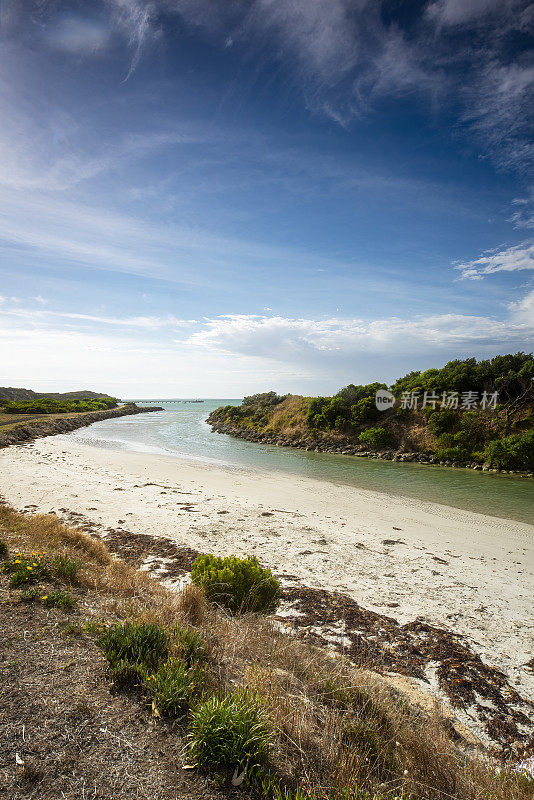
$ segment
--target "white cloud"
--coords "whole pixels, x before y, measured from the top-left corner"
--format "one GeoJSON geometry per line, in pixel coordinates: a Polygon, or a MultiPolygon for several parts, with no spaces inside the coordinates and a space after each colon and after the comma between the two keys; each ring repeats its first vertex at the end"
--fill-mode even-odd
{"type": "Polygon", "coordinates": [[[94,53],[105,48],[109,45],[112,31],[103,21],[70,15],[61,18],[53,25],[48,28],[45,33],[48,44],[56,49],[73,54],[85,55],[94,53]]]}
{"type": "Polygon", "coordinates": [[[389,318],[367,321],[359,319],[297,319],[248,315],[223,316],[206,321],[204,328],[192,335],[189,340],[190,344],[225,353],[264,357],[275,357],[280,360],[297,363],[322,363],[324,369],[329,363],[337,368],[340,360],[346,363],[354,357],[411,353],[436,352],[457,348],[496,347],[508,342],[519,343],[533,337],[534,328],[521,319],[497,320],[487,317],[452,314],[444,314],[411,319],[389,318]]]}
{"type": "Polygon", "coordinates": [[[259,315],[229,315],[199,320],[177,320],[173,317],[110,317],[99,315],[2,304],[0,314],[3,353],[1,383],[26,386],[31,375],[33,388],[51,390],[54,381],[63,388],[90,387],[123,395],[140,396],[161,393],[165,396],[201,395],[237,396],[274,387],[284,391],[332,391],[351,380],[389,379],[421,364],[438,364],[451,358],[527,349],[534,345],[534,290],[520,301],[510,304],[507,319],[455,314],[368,320],[337,317],[322,319],[259,315]]]}
{"type": "Polygon", "coordinates": [[[512,223],[516,229],[530,229],[534,228],[534,187],[532,187],[529,192],[529,196],[521,198],[516,198],[511,202],[515,209],[514,212],[508,221],[512,223]]]}
{"type": "Polygon", "coordinates": [[[498,12],[500,15],[512,11],[513,7],[521,4],[512,0],[468,0],[437,0],[428,5],[425,14],[439,25],[450,26],[463,25],[483,20],[487,15],[498,12]]]}
{"type": "Polygon", "coordinates": [[[455,265],[455,269],[460,270],[462,279],[481,280],[484,276],[500,272],[513,272],[534,269],[534,245],[527,242],[501,250],[490,251],[471,261],[455,265]]]}
{"type": "Polygon", "coordinates": [[[521,300],[510,304],[509,307],[512,313],[512,317],[518,322],[534,328],[534,290],[532,290],[521,300]]]}

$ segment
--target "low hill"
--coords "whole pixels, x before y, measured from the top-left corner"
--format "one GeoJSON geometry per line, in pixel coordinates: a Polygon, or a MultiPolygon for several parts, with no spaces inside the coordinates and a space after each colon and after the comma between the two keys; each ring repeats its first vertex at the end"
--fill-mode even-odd
{"type": "Polygon", "coordinates": [[[475,358],[448,362],[444,367],[412,372],[388,386],[379,382],[366,385],[349,384],[332,397],[281,396],[271,392],[245,397],[240,406],[226,406],[213,411],[208,420],[214,430],[258,442],[296,447],[324,452],[408,460],[485,469],[499,469],[513,471],[534,471],[534,359],[532,354],[516,353],[478,362],[475,358]],[[377,394],[386,400],[382,405],[377,400],[377,394]]]}
{"type": "Polygon", "coordinates": [[[30,389],[9,387],[0,387],[0,400],[19,401],[28,401],[43,398],[49,398],[59,400],[90,399],[99,399],[108,397],[111,395],[94,392],[89,390],[83,390],[63,393],[43,392],[36,392],[30,389]]]}

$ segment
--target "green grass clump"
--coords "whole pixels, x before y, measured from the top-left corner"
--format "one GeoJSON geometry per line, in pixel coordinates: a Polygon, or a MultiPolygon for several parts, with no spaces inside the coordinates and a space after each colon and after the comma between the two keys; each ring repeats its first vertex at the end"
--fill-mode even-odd
{"type": "Polygon", "coordinates": [[[148,672],[146,666],[141,663],[134,663],[127,659],[116,659],[110,666],[108,673],[109,677],[114,685],[118,689],[124,689],[138,686],[143,686],[148,676],[148,672]]]}
{"type": "Polygon", "coordinates": [[[50,577],[50,573],[48,564],[43,554],[32,553],[31,556],[24,556],[19,553],[9,560],[5,561],[0,570],[11,574],[9,584],[11,588],[17,588],[24,585],[37,583],[50,577]]]}
{"type": "Polygon", "coordinates": [[[51,607],[58,607],[66,609],[72,609],[77,601],[68,594],[60,591],[47,592],[44,589],[34,588],[22,592],[20,598],[24,602],[33,602],[40,601],[44,606],[51,607]]]}
{"type": "Polygon", "coordinates": [[[59,607],[65,609],[69,609],[73,608],[76,602],[72,596],[67,593],[59,591],[52,591],[54,592],[45,593],[41,598],[41,602],[48,607],[59,607]]]}
{"type": "Polygon", "coordinates": [[[246,769],[249,778],[266,762],[270,745],[273,739],[273,728],[265,710],[257,695],[242,691],[223,696],[214,696],[197,706],[192,716],[189,729],[191,757],[195,763],[215,768],[246,769]]]}
{"type": "Polygon", "coordinates": [[[116,666],[119,662],[126,661],[133,665],[140,665],[149,670],[156,670],[160,662],[167,658],[168,652],[168,642],[166,633],[157,625],[144,623],[143,624],[125,623],[109,626],[100,637],[97,642],[112,667],[116,666]]]}
{"type": "Polygon", "coordinates": [[[42,595],[42,590],[35,588],[30,590],[26,590],[22,592],[20,597],[21,601],[26,602],[34,602],[40,599],[42,595]]]}
{"type": "Polygon", "coordinates": [[[234,613],[249,611],[260,612],[271,612],[276,609],[280,596],[280,584],[272,575],[271,570],[260,565],[256,557],[250,556],[244,559],[233,556],[222,558],[207,554],[199,554],[192,565],[191,577],[194,584],[203,588],[208,600],[221,604],[234,613]]]}
{"type": "Polygon", "coordinates": [[[75,584],[77,581],[77,573],[81,565],[79,561],[72,559],[65,555],[58,555],[52,559],[51,566],[51,570],[54,576],[68,583],[75,584]]]}
{"type": "Polygon", "coordinates": [[[192,702],[199,699],[205,692],[210,684],[209,676],[205,668],[197,663],[190,666],[175,658],[170,658],[154,673],[146,676],[144,683],[145,688],[148,694],[153,700],[155,706],[162,715],[172,717],[186,711],[192,702]]]}
{"type": "Polygon", "coordinates": [[[200,632],[192,628],[176,627],[173,632],[174,648],[177,656],[189,666],[196,662],[205,660],[206,656],[205,644],[204,639],[200,632]]]}
{"type": "Polygon", "coordinates": [[[8,559],[8,547],[6,543],[2,540],[0,540],[0,561],[4,561],[8,559]]]}

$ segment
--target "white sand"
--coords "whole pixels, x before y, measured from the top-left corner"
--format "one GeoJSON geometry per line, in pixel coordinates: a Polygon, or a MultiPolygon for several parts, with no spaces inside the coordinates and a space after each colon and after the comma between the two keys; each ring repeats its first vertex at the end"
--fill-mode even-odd
{"type": "Polygon", "coordinates": [[[168,457],[102,449],[83,444],[69,434],[41,439],[31,446],[6,448],[0,451],[0,492],[17,510],[33,504],[41,512],[72,510],[99,525],[166,537],[199,550],[221,554],[255,554],[279,576],[299,576],[302,585],[344,591],[363,606],[407,622],[417,617],[465,635],[473,647],[486,661],[503,669],[523,696],[534,697],[534,675],[522,667],[533,654],[534,635],[533,576],[534,526],[420,501],[290,475],[220,467],[168,457]],[[393,545],[384,544],[385,539],[401,541],[393,545]]]}

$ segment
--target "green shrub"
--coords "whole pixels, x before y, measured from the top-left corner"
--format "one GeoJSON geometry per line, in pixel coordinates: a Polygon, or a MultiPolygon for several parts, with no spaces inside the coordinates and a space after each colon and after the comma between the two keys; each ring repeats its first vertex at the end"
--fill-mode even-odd
{"type": "Polygon", "coordinates": [[[77,583],[77,573],[81,565],[79,561],[72,559],[65,555],[60,555],[53,558],[51,565],[51,569],[53,574],[57,577],[69,583],[73,584],[77,583]]]}
{"type": "Polygon", "coordinates": [[[0,561],[3,561],[8,559],[8,547],[6,543],[2,540],[0,540],[0,561]]]}
{"type": "Polygon", "coordinates": [[[117,407],[118,404],[116,399],[112,398],[61,400],[46,397],[28,401],[4,401],[3,406],[4,412],[16,414],[49,414],[105,410],[117,407]]]}
{"type": "Polygon", "coordinates": [[[273,730],[269,719],[264,708],[256,695],[242,691],[220,697],[214,696],[199,705],[193,713],[189,729],[191,756],[195,763],[212,767],[246,769],[249,777],[266,761],[270,745],[273,739],[273,730]]]}
{"type": "Polygon", "coordinates": [[[222,604],[234,613],[246,611],[271,612],[276,609],[280,595],[280,583],[273,577],[270,569],[261,567],[256,557],[250,556],[244,559],[233,556],[222,558],[207,554],[199,554],[192,565],[191,577],[194,584],[203,588],[208,600],[222,604]]]}
{"type": "Polygon", "coordinates": [[[452,429],[458,420],[459,413],[450,409],[431,410],[428,417],[428,425],[431,432],[437,436],[439,436],[448,432],[452,429]]]}
{"type": "Polygon", "coordinates": [[[534,430],[519,434],[515,434],[496,440],[490,441],[486,446],[484,452],[485,459],[492,464],[496,464],[499,468],[506,469],[519,469],[523,468],[534,469],[534,430]]]}
{"type": "Polygon", "coordinates": [[[121,662],[127,662],[133,665],[141,665],[148,669],[156,670],[160,662],[167,658],[168,652],[167,636],[161,628],[154,624],[145,624],[124,623],[109,626],[100,637],[97,642],[112,667],[117,665],[121,662]]]}
{"type": "Polygon", "coordinates": [[[468,454],[466,450],[457,446],[453,447],[444,448],[440,450],[436,451],[435,455],[439,461],[464,461],[468,458],[468,454]]]}
{"type": "Polygon", "coordinates": [[[380,427],[374,427],[366,430],[361,433],[358,438],[361,443],[372,448],[384,448],[391,444],[392,438],[389,431],[380,427]]]}
{"type": "Polygon", "coordinates": [[[143,684],[159,712],[165,716],[175,716],[187,709],[192,701],[196,700],[202,696],[209,685],[209,677],[204,667],[198,664],[189,665],[175,658],[169,658],[156,672],[146,676],[143,684]]]}
{"type": "Polygon", "coordinates": [[[455,439],[454,434],[448,433],[442,433],[437,440],[437,449],[440,450],[453,447],[455,446],[455,439]]]}
{"type": "Polygon", "coordinates": [[[202,635],[196,630],[192,628],[188,628],[176,627],[173,632],[175,649],[178,657],[188,665],[191,666],[194,662],[204,660],[206,657],[205,644],[202,635]]]}

